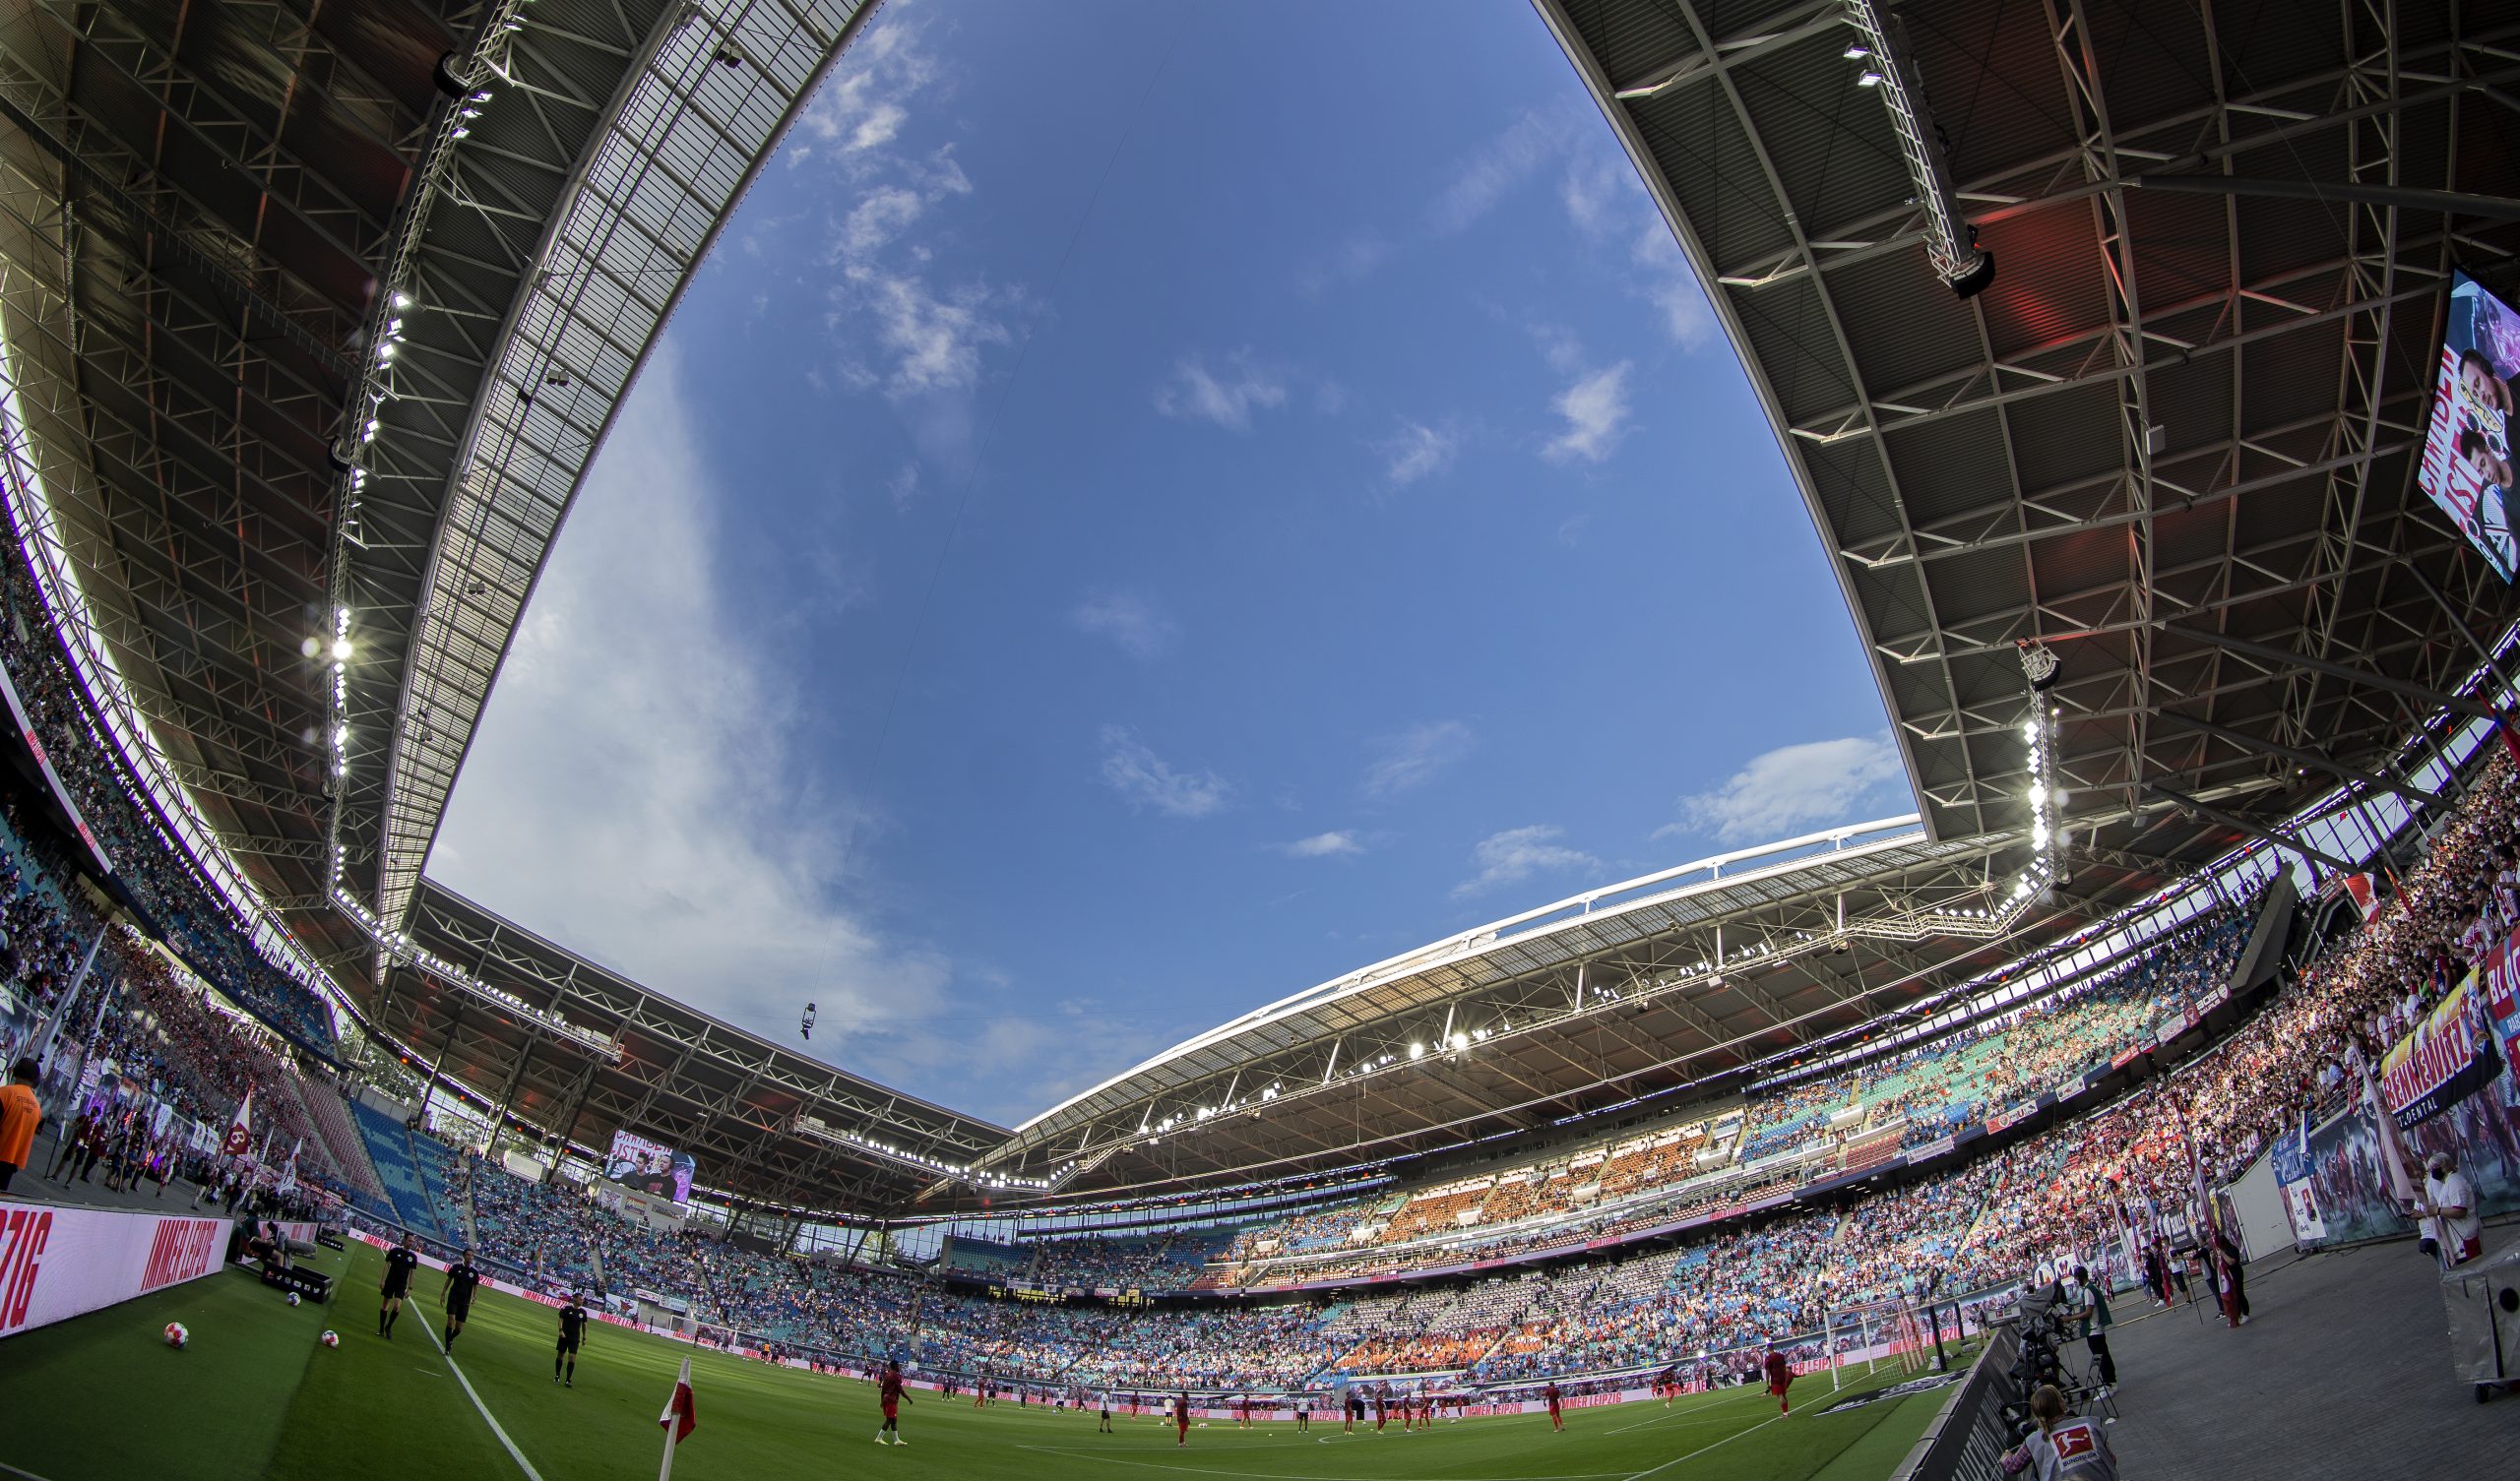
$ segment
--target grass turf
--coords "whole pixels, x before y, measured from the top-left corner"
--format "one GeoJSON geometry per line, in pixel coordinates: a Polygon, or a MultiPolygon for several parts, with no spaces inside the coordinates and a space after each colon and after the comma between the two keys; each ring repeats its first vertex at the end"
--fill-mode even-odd
{"type": "MultiPolygon", "coordinates": [[[[1781,1420],[1763,1389],[1740,1388],[1659,1403],[1571,1410],[1560,1435],[1540,1415],[1440,1422],[1430,1431],[1341,1434],[1337,1423],[1194,1426],[1187,1450],[1175,1450],[1168,1423],[1115,1416],[1116,1435],[1098,1435],[1093,1415],[919,1396],[904,1412],[905,1448],[874,1448],[878,1416],[868,1385],[739,1360],[605,1326],[592,1332],[570,1389],[551,1383],[555,1314],[534,1303],[484,1292],[455,1351],[464,1377],[544,1481],[646,1475],[662,1450],[657,1418],[682,1357],[692,1356],[699,1428],[678,1455],[674,1475],[687,1481],[823,1472],[832,1468],[921,1478],[1009,1476],[1031,1481],[1072,1481],[1155,1472],[1284,1481],[1640,1481],[1663,1475],[1722,1481],[1857,1481],[1888,1475],[1949,1390],[1820,1413],[1835,1397],[1824,1375],[1796,1384],[1797,1412],[1781,1420]]],[[[374,1333],[379,1254],[359,1245],[318,1258],[340,1280],[331,1306],[292,1308],[236,1269],[0,1343],[0,1462],[45,1481],[128,1476],[440,1481],[523,1477],[438,1349],[440,1274],[423,1269],[392,1342],[374,1333]],[[192,1327],[192,1348],[174,1353],[157,1335],[170,1319],[192,1327]],[[329,1325],[343,1345],[325,1351],[317,1336],[329,1325]]]]}

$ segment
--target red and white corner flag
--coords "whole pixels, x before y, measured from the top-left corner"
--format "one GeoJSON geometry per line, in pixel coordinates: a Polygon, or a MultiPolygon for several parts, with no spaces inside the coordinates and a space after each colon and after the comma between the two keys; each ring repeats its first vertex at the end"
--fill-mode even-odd
{"type": "Polygon", "coordinates": [[[226,1132],[221,1150],[224,1155],[234,1156],[243,1154],[250,1144],[249,1112],[252,1089],[249,1085],[226,1132]]]}
{"type": "Polygon", "coordinates": [[[684,1357],[676,1384],[659,1422],[666,1434],[660,1478],[664,1481],[669,1478],[676,1447],[696,1429],[696,1414],[690,1379],[690,1359],[684,1357]]]}

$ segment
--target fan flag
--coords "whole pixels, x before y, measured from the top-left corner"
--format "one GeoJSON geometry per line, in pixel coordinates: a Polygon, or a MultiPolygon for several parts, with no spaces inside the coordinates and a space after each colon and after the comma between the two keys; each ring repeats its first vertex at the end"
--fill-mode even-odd
{"type": "Polygon", "coordinates": [[[678,1378],[668,1403],[659,1419],[661,1427],[671,1430],[671,1440],[676,1446],[696,1429],[696,1415],[690,1380],[690,1361],[687,1356],[682,1362],[678,1378]]]}
{"type": "Polygon", "coordinates": [[[250,1084],[228,1129],[222,1144],[222,1154],[231,1156],[240,1155],[245,1152],[250,1144],[248,1118],[252,1089],[250,1084]]]}

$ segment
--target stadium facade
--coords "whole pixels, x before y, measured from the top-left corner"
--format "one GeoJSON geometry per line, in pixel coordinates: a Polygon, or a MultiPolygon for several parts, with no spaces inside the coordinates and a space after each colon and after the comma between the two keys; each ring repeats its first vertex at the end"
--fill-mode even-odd
{"type": "Polygon", "coordinates": [[[308,11],[286,3],[213,6],[173,31],[145,7],[21,8],[0,21],[0,314],[11,531],[91,710],[156,833],[270,960],[476,1106],[592,1153],[622,1130],[694,1151],[712,1188],[756,1205],[860,1217],[1234,1194],[1355,1173],[1652,1104],[1708,1103],[1869,1037],[1900,1032],[2284,857],[2350,867],[2445,796],[2504,690],[2510,588],[2436,511],[2416,477],[2450,275],[2511,250],[2520,228],[2482,198],[2520,195],[2520,120],[2504,105],[2520,23],[2446,0],[2258,26],[2172,0],[2065,7],[1970,0],[1891,23],[1867,0],[1728,5],[1540,0],[1539,9],[1652,189],[1766,407],[1874,669],[1921,813],[1717,858],[1550,904],[1357,971],[1222,1024],[1011,1131],[896,1093],[647,991],[427,881],[420,866],[554,532],[681,287],[785,130],[873,8],[822,1],[403,3],[308,11]]]}

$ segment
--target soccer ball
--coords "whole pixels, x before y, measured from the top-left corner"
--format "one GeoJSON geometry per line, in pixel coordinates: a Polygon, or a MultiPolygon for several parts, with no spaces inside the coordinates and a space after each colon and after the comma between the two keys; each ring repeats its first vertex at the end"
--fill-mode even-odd
{"type": "Polygon", "coordinates": [[[300,1294],[292,1290],[285,1296],[286,1303],[289,1307],[294,1308],[300,1305],[300,1294]]]}
{"type": "Polygon", "coordinates": [[[336,1348],[339,1344],[338,1332],[328,1329],[321,1334],[321,1344],[328,1348],[336,1348]]]}
{"type": "Polygon", "coordinates": [[[163,1329],[163,1339],[167,1345],[180,1350],[187,1345],[189,1337],[188,1329],[181,1324],[169,1322],[163,1329]]]}

